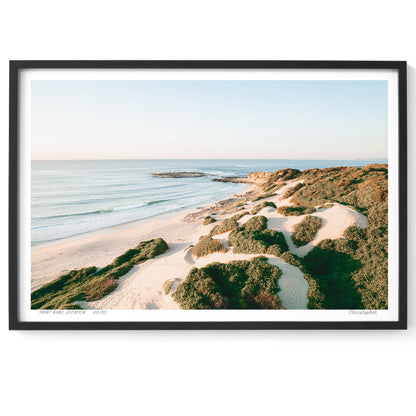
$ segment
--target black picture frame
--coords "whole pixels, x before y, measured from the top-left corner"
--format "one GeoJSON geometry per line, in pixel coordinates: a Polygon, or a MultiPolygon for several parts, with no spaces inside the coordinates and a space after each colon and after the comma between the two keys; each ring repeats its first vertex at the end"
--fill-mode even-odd
{"type": "Polygon", "coordinates": [[[406,61],[269,61],[171,60],[167,61],[103,60],[80,61],[50,60],[20,60],[10,61],[9,130],[10,147],[9,152],[9,329],[15,330],[160,330],[209,329],[213,330],[282,329],[407,329],[407,108],[406,85],[406,61]],[[335,322],[331,321],[319,322],[251,322],[109,322],[28,322],[19,320],[18,286],[20,277],[18,244],[19,224],[19,127],[19,72],[24,69],[127,69],[362,69],[387,69],[396,70],[398,74],[399,180],[397,184],[399,192],[399,308],[397,321],[389,321],[335,322]]]}

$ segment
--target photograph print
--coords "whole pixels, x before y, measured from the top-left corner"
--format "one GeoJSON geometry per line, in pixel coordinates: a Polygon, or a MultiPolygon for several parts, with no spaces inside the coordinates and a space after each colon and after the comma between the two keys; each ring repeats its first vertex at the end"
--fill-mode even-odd
{"type": "Polygon", "coordinates": [[[328,71],[288,70],[277,68],[268,71],[244,69],[135,69],[128,71],[90,69],[22,72],[20,81],[20,136],[23,164],[20,214],[21,234],[19,238],[22,263],[18,293],[19,321],[49,323],[87,323],[122,322],[154,325],[158,322],[207,323],[267,323],[279,329],[279,323],[293,323],[340,322],[355,323],[399,322],[399,185],[398,71],[353,69],[328,71]]]}

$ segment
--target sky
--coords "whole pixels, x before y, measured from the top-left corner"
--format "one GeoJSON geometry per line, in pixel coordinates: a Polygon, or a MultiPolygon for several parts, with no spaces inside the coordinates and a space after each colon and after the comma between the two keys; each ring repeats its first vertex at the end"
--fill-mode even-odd
{"type": "Polygon", "coordinates": [[[33,160],[88,159],[327,159],[364,159],[387,158],[387,81],[213,81],[31,81],[31,138],[33,160]]]}

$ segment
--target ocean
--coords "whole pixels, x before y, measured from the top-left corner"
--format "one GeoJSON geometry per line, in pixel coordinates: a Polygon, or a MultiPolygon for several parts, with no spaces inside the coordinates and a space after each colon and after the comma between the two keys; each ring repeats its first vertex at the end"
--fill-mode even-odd
{"type": "Polygon", "coordinates": [[[113,160],[69,161],[32,161],[31,170],[31,238],[32,246],[139,220],[153,217],[164,214],[174,214],[181,209],[198,207],[227,198],[245,189],[245,184],[215,182],[211,179],[229,176],[246,176],[249,172],[262,171],[272,171],[284,168],[295,168],[300,170],[338,166],[362,166],[372,163],[387,163],[386,160],[216,160],[188,160],[113,160]],[[204,172],[207,176],[191,178],[164,178],[152,176],[151,173],[170,172],[177,171],[204,172]]]}

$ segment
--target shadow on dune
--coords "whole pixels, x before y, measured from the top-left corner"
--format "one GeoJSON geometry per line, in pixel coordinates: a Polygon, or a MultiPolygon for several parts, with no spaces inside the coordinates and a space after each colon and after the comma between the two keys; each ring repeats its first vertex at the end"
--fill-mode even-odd
{"type": "Polygon", "coordinates": [[[312,275],[319,285],[320,291],[324,294],[325,298],[323,305],[324,309],[364,309],[361,297],[352,278],[352,274],[361,268],[361,263],[353,258],[348,254],[328,249],[324,249],[320,247],[316,247],[302,259],[308,273],[312,275]]]}

